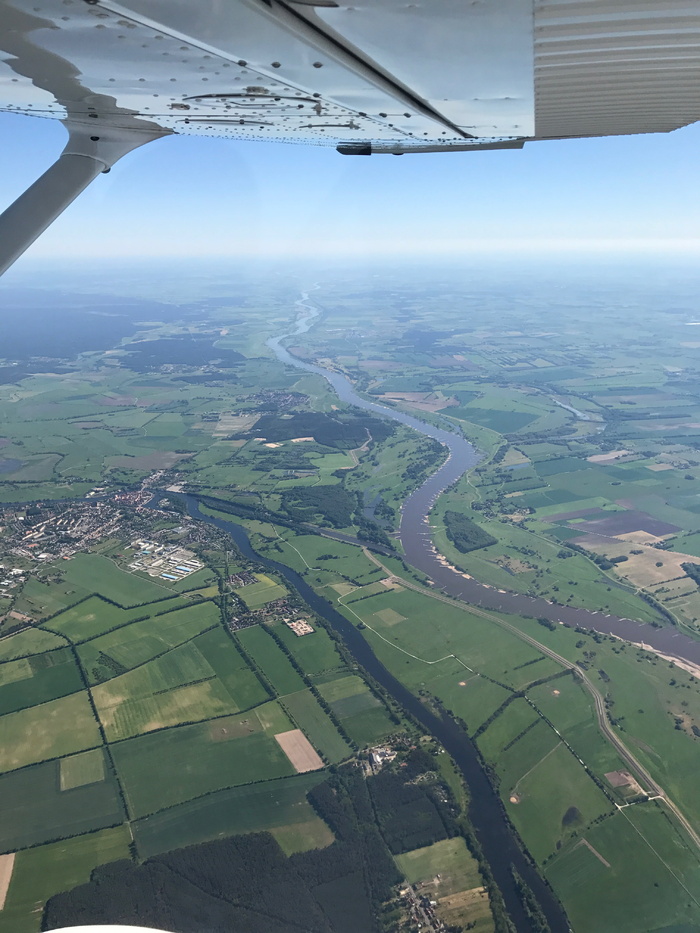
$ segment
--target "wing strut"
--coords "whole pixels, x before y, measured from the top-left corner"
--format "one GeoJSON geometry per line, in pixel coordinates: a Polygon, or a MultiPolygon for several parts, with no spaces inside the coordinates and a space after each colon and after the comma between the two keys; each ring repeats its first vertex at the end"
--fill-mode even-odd
{"type": "Polygon", "coordinates": [[[107,172],[119,158],[136,148],[169,132],[113,127],[87,126],[65,122],[69,135],[68,143],[56,162],[13,203],[0,216],[0,276],[4,273],[15,261],[100,173],[107,172]]]}

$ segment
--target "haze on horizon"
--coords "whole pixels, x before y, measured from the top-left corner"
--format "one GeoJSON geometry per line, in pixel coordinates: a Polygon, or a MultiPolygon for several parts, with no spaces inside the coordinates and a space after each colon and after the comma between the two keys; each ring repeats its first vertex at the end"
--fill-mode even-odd
{"type": "MultiPolygon", "coordinates": [[[[83,194],[17,264],[17,274],[45,260],[249,257],[365,257],[374,255],[439,257],[466,253],[511,252],[592,252],[695,253],[700,251],[700,192],[694,183],[700,128],[698,123],[673,133],[530,143],[523,150],[396,156],[344,157],[327,148],[171,136],[133,152],[83,194]]],[[[2,114],[0,132],[6,142],[0,153],[0,207],[7,205],[46,169],[63,146],[65,131],[56,121],[2,114]]]]}

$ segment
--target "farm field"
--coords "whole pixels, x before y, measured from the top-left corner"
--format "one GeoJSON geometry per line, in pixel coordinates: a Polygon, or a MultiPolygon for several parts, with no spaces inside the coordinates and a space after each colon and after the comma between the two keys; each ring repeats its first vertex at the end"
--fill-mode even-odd
{"type": "Polygon", "coordinates": [[[519,778],[515,785],[507,790],[509,797],[508,812],[521,835],[528,840],[528,849],[540,864],[551,855],[573,835],[585,830],[597,819],[612,812],[612,805],[590,778],[570,751],[560,744],[519,778]]]}
{"type": "MultiPolygon", "coordinates": [[[[179,725],[183,722],[202,721],[238,711],[237,707],[223,685],[214,676],[204,681],[155,690],[151,683],[160,681],[160,670],[149,672],[153,679],[150,684],[143,682],[147,671],[140,667],[135,673],[138,677],[123,675],[93,690],[96,707],[108,741],[113,742],[151,731],[179,725]]],[[[164,670],[171,665],[166,655],[159,668],[164,670]]],[[[154,667],[156,662],[152,662],[148,667],[154,667]]]]}
{"type": "Polygon", "coordinates": [[[22,851],[16,857],[13,874],[4,909],[0,913],[0,933],[38,933],[41,927],[42,907],[52,895],[87,882],[92,871],[96,866],[129,857],[129,834],[126,826],[118,826],[22,851]]]}
{"type": "Polygon", "coordinates": [[[237,633],[237,637],[244,649],[251,657],[278,695],[283,696],[295,692],[304,688],[304,682],[289,660],[263,626],[256,625],[245,629],[237,633]]]}
{"type": "Polygon", "coordinates": [[[564,899],[573,925],[584,930],[599,930],[603,933],[635,933],[639,930],[659,929],[667,926],[690,929],[697,924],[697,900],[700,894],[700,863],[696,854],[669,831],[667,816],[658,805],[642,808],[632,808],[619,812],[587,831],[580,842],[563,850],[546,869],[546,874],[564,899]],[[632,863],[625,855],[631,851],[635,853],[632,863]],[[585,896],[593,889],[597,892],[595,897],[585,896]]]}
{"type": "Polygon", "coordinates": [[[323,847],[331,842],[333,837],[323,821],[318,818],[306,798],[306,794],[324,778],[323,772],[291,776],[248,786],[228,788],[175,806],[134,822],[134,834],[139,853],[144,858],[173,848],[217,838],[224,834],[268,830],[278,837],[283,835],[288,845],[296,835],[297,852],[308,848],[323,847]]]}
{"type": "Polygon", "coordinates": [[[293,774],[293,768],[275,740],[261,732],[248,735],[221,738],[214,721],[168,729],[126,740],[112,746],[112,752],[132,818],[137,818],[220,789],[293,774]]]}
{"type": "Polygon", "coordinates": [[[0,715],[16,711],[83,690],[83,683],[77,664],[68,649],[59,649],[36,656],[0,664],[0,715]]]}
{"type": "Polygon", "coordinates": [[[316,627],[313,635],[299,637],[294,634],[288,626],[283,623],[273,625],[273,630],[286,646],[305,673],[313,679],[342,670],[345,665],[328,633],[320,626],[316,627]]]}
{"type": "Polygon", "coordinates": [[[17,632],[0,640],[0,662],[23,658],[41,654],[46,651],[64,647],[65,640],[52,633],[33,628],[17,632]]]}
{"type": "Polygon", "coordinates": [[[267,575],[259,573],[257,575],[257,582],[245,586],[238,589],[238,594],[245,603],[249,609],[257,609],[271,601],[285,597],[287,594],[287,590],[267,575]]]}
{"type": "Polygon", "coordinates": [[[60,775],[59,781],[61,791],[71,790],[71,789],[104,781],[106,776],[104,750],[100,748],[76,754],[59,760],[60,775]]]}
{"type": "Polygon", "coordinates": [[[86,694],[81,692],[0,717],[0,733],[3,739],[0,749],[0,771],[11,771],[45,759],[58,757],[100,745],[101,737],[86,694]]]}
{"type": "Polygon", "coordinates": [[[217,624],[220,616],[214,603],[207,601],[150,618],[136,621],[81,644],[78,649],[78,653],[91,681],[97,683],[113,675],[141,665],[192,638],[217,624]]]}
{"type": "Polygon", "coordinates": [[[168,595],[167,588],[160,584],[123,571],[107,558],[96,554],[87,554],[81,553],[72,558],[65,566],[64,575],[67,582],[88,592],[96,592],[126,608],[164,598],[168,595]]]}
{"type": "MultiPolygon", "coordinates": [[[[25,848],[66,836],[75,836],[119,823],[123,820],[124,814],[114,778],[103,765],[100,777],[96,768],[92,776],[98,779],[84,785],[63,788],[60,777],[64,772],[64,759],[42,763],[0,776],[0,850],[4,852],[25,848]]],[[[96,752],[103,757],[102,748],[96,752]]],[[[90,776],[83,774],[84,779],[90,776]]]]}
{"type": "Polygon", "coordinates": [[[369,689],[362,679],[354,674],[318,685],[319,691],[340,721],[352,740],[361,746],[377,742],[397,729],[397,724],[390,717],[384,705],[369,689]]]}
{"type": "Polygon", "coordinates": [[[351,751],[344,739],[339,734],[335,726],[313,695],[307,689],[283,697],[282,702],[283,706],[309,739],[314,746],[326,760],[333,764],[350,757],[351,751]]]}
{"type": "Polygon", "coordinates": [[[170,610],[187,606],[187,602],[177,597],[163,599],[159,597],[157,602],[131,609],[123,609],[97,596],[93,596],[60,614],[52,618],[48,624],[50,630],[65,635],[71,642],[76,643],[91,639],[150,614],[154,615],[163,613],[170,610]]]}
{"type": "Polygon", "coordinates": [[[220,627],[216,627],[196,637],[193,642],[194,646],[224,686],[238,709],[245,710],[269,700],[269,694],[254,671],[249,666],[239,651],[234,639],[220,627]]]}

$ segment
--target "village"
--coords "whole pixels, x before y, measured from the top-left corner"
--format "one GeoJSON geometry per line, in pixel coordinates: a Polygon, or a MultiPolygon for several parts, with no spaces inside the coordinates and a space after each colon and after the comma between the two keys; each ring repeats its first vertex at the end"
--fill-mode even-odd
{"type": "MultiPolygon", "coordinates": [[[[259,624],[272,624],[283,621],[299,638],[304,635],[313,634],[315,630],[303,616],[309,613],[292,604],[288,598],[283,597],[267,603],[259,609],[253,609],[245,611],[237,610],[236,614],[229,617],[228,626],[229,630],[235,632],[259,624]]],[[[245,575],[251,578],[247,583],[256,583],[257,581],[254,574],[246,571],[245,575]]],[[[244,574],[237,574],[229,580],[238,578],[244,574]]],[[[241,602],[241,608],[245,605],[241,602]]]]}

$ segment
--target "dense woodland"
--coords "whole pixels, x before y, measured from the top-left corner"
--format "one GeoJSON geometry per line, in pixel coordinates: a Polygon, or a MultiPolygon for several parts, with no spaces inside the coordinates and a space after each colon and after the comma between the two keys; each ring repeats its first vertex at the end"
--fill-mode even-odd
{"type": "Polygon", "coordinates": [[[399,853],[457,833],[454,804],[445,785],[429,777],[435,765],[432,755],[414,749],[404,761],[365,780],[360,769],[352,764],[341,768],[311,792],[309,800],[334,833],[336,841],[326,848],[286,857],[270,833],[255,833],[191,846],[148,859],[141,864],[122,860],[95,870],[89,883],[49,899],[42,922],[44,931],[74,925],[119,923],[155,927],[179,933],[193,933],[240,930],[249,933],[368,933],[382,929],[381,908],[402,879],[389,850],[399,853]]]}
{"type": "Polygon", "coordinates": [[[325,413],[309,412],[291,412],[283,415],[273,414],[262,415],[255,425],[253,431],[240,435],[247,437],[253,432],[256,436],[264,436],[268,442],[276,442],[288,440],[298,437],[313,437],[318,444],[337,449],[353,449],[361,446],[370,438],[379,442],[389,437],[394,431],[393,425],[386,420],[372,417],[360,412],[345,412],[331,416],[325,413]]]}
{"type": "Polygon", "coordinates": [[[444,515],[445,529],[448,537],[459,551],[464,553],[498,543],[496,539],[463,513],[447,510],[444,515]]]}
{"type": "Polygon", "coordinates": [[[325,519],[332,527],[343,528],[351,525],[353,511],[357,505],[356,498],[347,492],[342,485],[320,485],[308,487],[302,486],[285,489],[282,494],[282,508],[293,521],[315,523],[325,519]]]}

